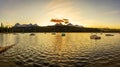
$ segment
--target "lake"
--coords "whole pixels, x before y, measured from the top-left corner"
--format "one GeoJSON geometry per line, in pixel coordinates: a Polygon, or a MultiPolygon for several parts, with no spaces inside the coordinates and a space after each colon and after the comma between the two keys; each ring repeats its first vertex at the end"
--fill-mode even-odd
{"type": "Polygon", "coordinates": [[[100,40],[96,40],[90,39],[90,37],[91,33],[66,33],[65,32],[66,36],[61,36],[61,33],[52,34],[50,33],[35,33],[35,35],[31,36],[30,37],[30,33],[9,33],[11,34],[5,33],[0,33],[0,47],[7,46],[12,44],[16,44],[16,45],[4,52],[0,54],[0,67],[4,66],[5,67],[120,67],[120,34],[118,33],[111,33],[115,35],[113,36],[105,36],[106,33],[101,34],[99,33],[96,34],[102,37],[101,38],[100,40]]]}

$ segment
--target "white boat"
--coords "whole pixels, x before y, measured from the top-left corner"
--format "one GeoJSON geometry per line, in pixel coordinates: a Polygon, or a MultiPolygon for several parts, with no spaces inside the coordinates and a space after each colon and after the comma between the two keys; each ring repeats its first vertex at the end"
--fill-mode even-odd
{"type": "Polygon", "coordinates": [[[90,39],[101,39],[101,37],[96,35],[92,35],[91,34],[90,39]]]}
{"type": "Polygon", "coordinates": [[[115,36],[112,34],[104,34],[107,36],[115,36]]]}

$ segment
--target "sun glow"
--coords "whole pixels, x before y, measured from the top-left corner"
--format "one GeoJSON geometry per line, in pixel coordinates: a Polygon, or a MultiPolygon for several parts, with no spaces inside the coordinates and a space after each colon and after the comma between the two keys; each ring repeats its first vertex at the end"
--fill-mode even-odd
{"type": "Polygon", "coordinates": [[[42,22],[45,22],[40,25],[48,25],[52,23],[50,22],[47,21],[49,20],[50,21],[51,18],[56,18],[61,19],[65,18],[69,19],[72,24],[76,24],[75,21],[78,21],[78,16],[80,15],[80,11],[79,13],[78,10],[73,7],[73,2],[71,2],[67,0],[66,1],[64,0],[59,0],[55,1],[57,0],[53,0],[50,2],[49,3],[45,8],[46,11],[48,11],[47,14],[44,15],[42,19],[43,19],[42,22]]]}
{"type": "Polygon", "coordinates": [[[86,0],[34,0],[36,1],[30,0],[8,0],[2,1],[0,0],[0,22],[5,23],[3,24],[14,25],[16,23],[27,24],[31,23],[33,24],[37,24],[41,26],[44,26],[56,24],[49,21],[53,18],[56,18],[61,19],[65,18],[70,20],[68,21],[74,25],[80,25],[90,27],[113,27],[115,28],[120,27],[120,19],[119,21],[120,13],[120,9],[118,7],[114,6],[115,5],[119,6],[119,2],[114,2],[112,1],[108,2],[105,0],[106,1],[96,1],[90,0],[92,1],[86,0]],[[99,3],[100,2],[102,3],[102,5],[99,3]],[[112,3],[113,5],[111,5],[112,3]]]}

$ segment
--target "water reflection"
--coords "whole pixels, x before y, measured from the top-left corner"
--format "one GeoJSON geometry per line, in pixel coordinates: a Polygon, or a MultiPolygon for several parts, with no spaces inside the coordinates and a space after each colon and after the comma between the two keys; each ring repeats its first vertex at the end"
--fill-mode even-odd
{"type": "Polygon", "coordinates": [[[4,45],[3,44],[3,39],[4,41],[3,37],[4,39],[2,32],[0,35],[0,46],[4,45]]]}
{"type": "MultiPolygon", "coordinates": [[[[7,46],[18,43],[16,41],[17,39],[20,39],[16,37],[18,36],[14,36],[11,34],[9,34],[5,33],[7,34],[0,33],[0,46],[2,47],[7,46]]],[[[18,41],[19,41],[20,40],[18,40],[18,41]]]]}
{"type": "Polygon", "coordinates": [[[62,38],[60,33],[56,34],[55,38],[54,49],[55,53],[61,54],[61,53],[63,42],[62,38]]]}
{"type": "Polygon", "coordinates": [[[35,36],[29,36],[30,33],[25,33],[23,34],[17,33],[17,35],[11,34],[0,34],[0,44],[1,46],[5,46],[9,44],[18,43],[14,47],[9,50],[5,52],[0,55],[0,63],[2,63],[4,66],[4,61],[8,60],[7,63],[8,63],[12,62],[15,66],[24,67],[34,67],[39,66],[37,67],[44,66],[59,66],[64,67],[68,66],[77,67],[92,67],[90,66],[97,67],[101,67],[105,66],[108,67],[112,64],[114,67],[119,66],[119,62],[120,62],[119,58],[120,52],[120,35],[115,33],[113,34],[116,36],[110,37],[106,37],[104,33],[102,35],[100,34],[96,34],[100,36],[101,36],[101,40],[91,40],[90,37],[91,34],[89,33],[66,33],[66,36],[61,36],[61,33],[56,33],[56,35],[51,35],[51,33],[43,34],[45,33],[36,33],[35,36]]]}
{"type": "Polygon", "coordinates": [[[70,42],[69,41],[68,36],[66,32],[66,36],[62,37],[64,36],[61,36],[61,33],[57,33],[55,37],[55,41],[54,39],[55,43],[54,42],[55,47],[57,53],[58,53],[62,51],[67,49],[67,42],[66,41],[70,42]],[[58,51],[59,52],[57,52],[57,51],[58,51]]]}
{"type": "MultiPolygon", "coordinates": [[[[18,44],[20,40],[18,39],[20,39],[19,35],[16,35],[15,38],[15,43],[18,44]]],[[[11,38],[12,38],[12,37],[11,36],[11,38]]]]}

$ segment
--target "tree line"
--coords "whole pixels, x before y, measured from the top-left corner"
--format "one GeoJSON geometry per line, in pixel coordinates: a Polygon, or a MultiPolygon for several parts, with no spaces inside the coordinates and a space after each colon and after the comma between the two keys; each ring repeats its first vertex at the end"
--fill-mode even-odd
{"type": "Polygon", "coordinates": [[[111,29],[97,28],[88,28],[82,27],[68,26],[43,26],[45,27],[38,26],[35,26],[31,27],[0,27],[0,33],[7,33],[20,32],[25,32],[23,33],[32,32],[120,32],[120,29],[111,29]]]}

